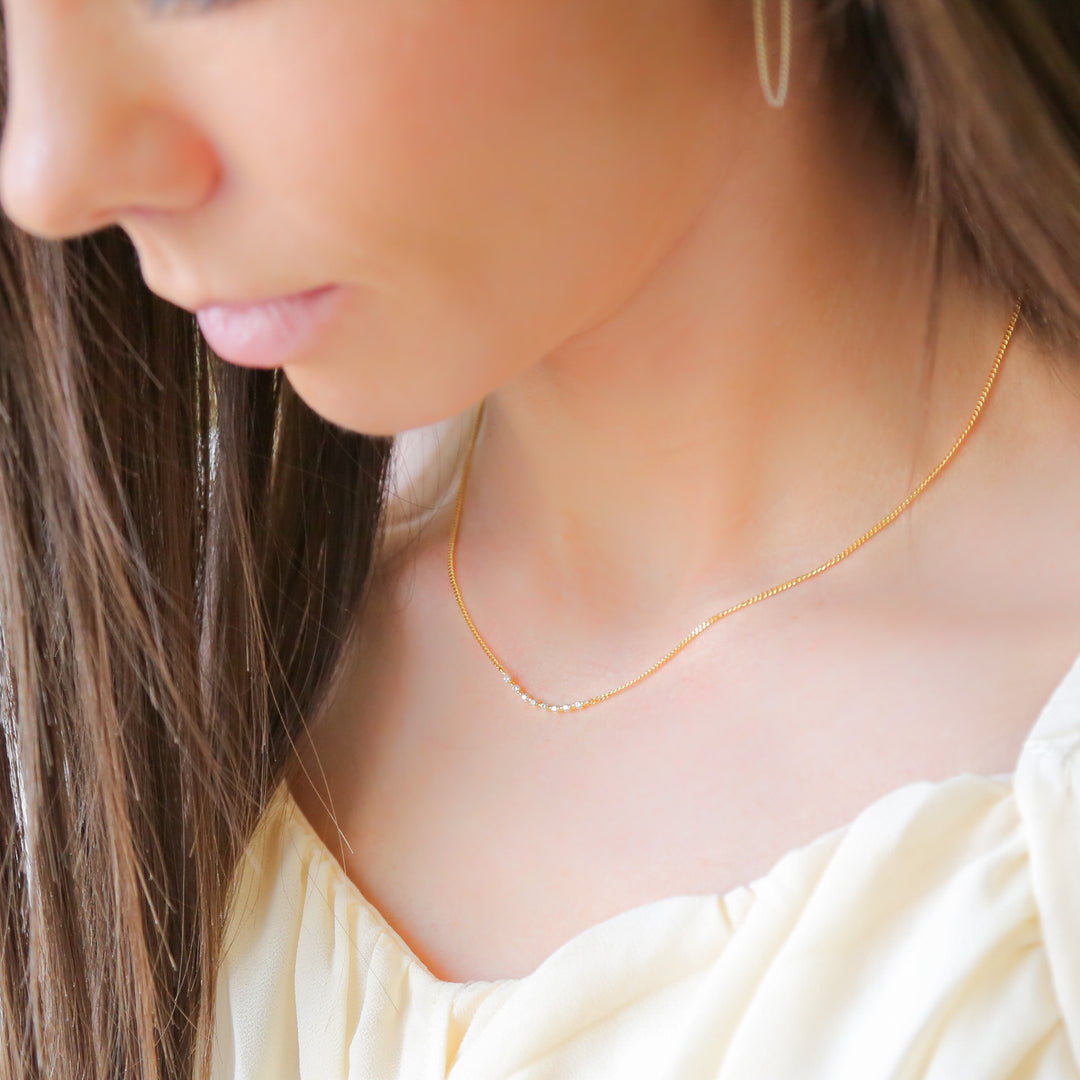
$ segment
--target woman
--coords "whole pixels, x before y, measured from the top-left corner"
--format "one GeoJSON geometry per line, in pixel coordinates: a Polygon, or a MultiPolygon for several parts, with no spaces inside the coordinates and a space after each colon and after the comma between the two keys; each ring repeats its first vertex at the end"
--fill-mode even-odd
{"type": "Polygon", "coordinates": [[[120,4],[5,0],[0,510],[5,854],[0,892],[5,1077],[480,1078],[1070,1078],[1080,1076],[1080,231],[1080,15],[1054,0],[791,0],[500,0],[369,3],[335,0],[120,4]]]}

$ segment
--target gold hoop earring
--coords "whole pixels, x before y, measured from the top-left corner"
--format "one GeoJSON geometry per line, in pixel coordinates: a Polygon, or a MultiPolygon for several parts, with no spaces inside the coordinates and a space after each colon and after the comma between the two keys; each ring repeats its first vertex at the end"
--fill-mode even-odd
{"type": "Polygon", "coordinates": [[[753,0],[754,26],[758,73],[763,94],[767,103],[774,108],[782,107],[787,96],[790,68],[791,24],[791,0],[781,0],[779,82],[777,90],[773,91],[769,77],[766,38],[766,17],[764,9],[765,0],[753,0]]]}

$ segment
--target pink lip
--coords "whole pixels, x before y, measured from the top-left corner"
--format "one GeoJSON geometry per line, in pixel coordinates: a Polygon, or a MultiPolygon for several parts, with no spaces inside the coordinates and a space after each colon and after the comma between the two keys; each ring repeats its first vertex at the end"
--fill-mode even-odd
{"type": "Polygon", "coordinates": [[[195,312],[200,329],[213,350],[224,359],[237,365],[256,368],[273,368],[283,365],[310,342],[318,329],[327,319],[342,288],[336,285],[328,285],[304,292],[276,298],[255,304],[225,304],[202,307],[195,312]]]}

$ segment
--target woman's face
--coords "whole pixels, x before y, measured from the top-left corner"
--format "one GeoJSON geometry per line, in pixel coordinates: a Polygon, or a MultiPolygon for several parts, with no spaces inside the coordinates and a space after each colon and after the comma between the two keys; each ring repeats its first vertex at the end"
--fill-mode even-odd
{"type": "Polygon", "coordinates": [[[723,122],[716,110],[734,81],[757,91],[745,36],[732,33],[732,7],[711,0],[117,0],[5,0],[10,102],[0,155],[0,203],[19,226],[44,236],[71,236],[119,223],[137,248],[145,281],[154,292],[191,310],[218,302],[252,302],[337,285],[305,341],[288,354],[237,361],[282,367],[297,392],[321,415],[352,430],[386,434],[449,416],[539,361],[619,308],[700,210],[723,157],[723,122]]]}

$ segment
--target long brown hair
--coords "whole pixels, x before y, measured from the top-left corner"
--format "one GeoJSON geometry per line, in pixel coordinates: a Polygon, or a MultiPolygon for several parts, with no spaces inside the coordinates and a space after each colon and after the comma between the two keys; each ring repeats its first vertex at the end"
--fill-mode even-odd
{"type": "MultiPolygon", "coordinates": [[[[307,410],[278,372],[242,370],[212,356],[190,315],[159,300],[144,287],[133,247],[117,228],[61,243],[32,238],[0,219],[0,824],[0,1076],[14,1080],[186,1080],[209,1071],[213,997],[234,868],[298,738],[325,698],[363,599],[383,497],[390,441],[345,432],[307,410]]],[[[1025,324],[1051,346],[1076,353],[1080,336],[1080,13],[1054,0],[816,0],[816,14],[847,92],[866,96],[909,163],[911,179],[941,241],[967,250],[984,278],[1025,299],[1025,324]]]]}

